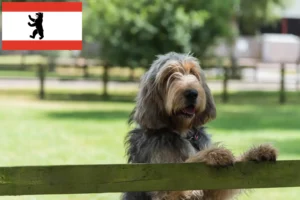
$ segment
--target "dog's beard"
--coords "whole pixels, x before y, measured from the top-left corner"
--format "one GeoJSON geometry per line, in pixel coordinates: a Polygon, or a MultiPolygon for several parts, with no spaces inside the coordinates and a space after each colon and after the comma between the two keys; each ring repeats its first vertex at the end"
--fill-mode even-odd
{"type": "Polygon", "coordinates": [[[176,112],[175,111],[175,115],[179,118],[186,119],[191,119],[195,117],[196,111],[196,106],[194,105],[189,105],[176,112]]]}
{"type": "Polygon", "coordinates": [[[197,104],[189,104],[191,105],[185,104],[179,104],[174,103],[173,105],[175,105],[169,113],[172,123],[172,125],[176,130],[180,132],[184,132],[189,129],[191,128],[193,121],[197,115],[199,111],[199,105],[197,104]]]}
{"type": "Polygon", "coordinates": [[[182,114],[183,115],[175,115],[171,116],[172,126],[174,129],[176,131],[182,135],[185,135],[188,131],[188,130],[192,128],[193,121],[195,117],[195,115],[191,117],[186,116],[182,114]]]}

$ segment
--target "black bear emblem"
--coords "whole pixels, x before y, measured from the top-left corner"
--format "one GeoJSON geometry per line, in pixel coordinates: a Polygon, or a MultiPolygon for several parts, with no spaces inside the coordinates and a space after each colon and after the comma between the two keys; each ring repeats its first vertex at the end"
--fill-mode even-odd
{"type": "Polygon", "coordinates": [[[33,31],[32,35],[29,36],[34,39],[37,33],[38,34],[40,35],[40,41],[44,36],[44,32],[42,24],[43,22],[43,13],[39,13],[41,12],[37,13],[36,14],[36,19],[33,18],[29,15],[28,15],[30,20],[35,23],[32,23],[28,22],[28,25],[32,27],[36,26],[35,27],[37,28],[33,31]]]}

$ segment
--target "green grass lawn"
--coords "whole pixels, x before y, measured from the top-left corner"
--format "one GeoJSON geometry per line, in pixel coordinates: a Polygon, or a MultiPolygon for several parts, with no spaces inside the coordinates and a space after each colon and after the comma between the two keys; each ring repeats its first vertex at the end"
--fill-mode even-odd
{"type": "MultiPolygon", "coordinates": [[[[129,129],[126,123],[128,115],[135,104],[126,101],[120,102],[89,101],[82,99],[76,101],[61,99],[40,101],[35,99],[33,93],[21,91],[14,92],[0,91],[0,119],[1,123],[0,146],[0,165],[5,166],[30,165],[88,164],[125,163],[123,140],[126,133],[129,129]]],[[[213,136],[213,140],[217,142],[221,141],[237,155],[254,145],[262,143],[273,143],[280,151],[279,159],[300,159],[300,101],[297,104],[298,94],[291,94],[293,101],[287,105],[277,105],[277,93],[240,93],[232,95],[231,102],[225,105],[220,103],[218,93],[216,96],[218,115],[217,119],[208,125],[208,130],[213,136]]],[[[300,188],[287,188],[285,189],[258,189],[240,197],[239,200],[261,200],[270,199],[274,200],[289,199],[297,199],[300,195],[300,188]]],[[[84,195],[59,195],[37,196],[0,197],[4,200],[20,199],[33,200],[55,200],[59,199],[78,200],[111,200],[118,199],[119,194],[86,194],[84,195]]]]}

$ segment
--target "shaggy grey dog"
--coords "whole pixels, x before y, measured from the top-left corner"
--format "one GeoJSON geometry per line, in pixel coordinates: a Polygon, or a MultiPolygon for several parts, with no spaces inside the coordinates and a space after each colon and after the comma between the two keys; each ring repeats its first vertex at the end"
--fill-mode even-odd
{"type": "MultiPolygon", "coordinates": [[[[155,60],[150,68],[141,79],[140,89],[136,99],[136,105],[129,120],[130,123],[134,123],[138,126],[127,134],[126,140],[128,163],[172,163],[195,162],[203,162],[210,166],[231,166],[237,161],[275,161],[277,154],[276,149],[269,145],[261,145],[251,149],[237,159],[229,150],[221,146],[213,145],[210,140],[203,127],[206,123],[216,118],[216,107],[211,93],[197,59],[189,55],[171,52],[160,56],[155,60]]],[[[239,190],[194,190],[190,191],[128,192],[122,195],[122,200],[223,200],[230,199],[241,191],[239,190]]]]}

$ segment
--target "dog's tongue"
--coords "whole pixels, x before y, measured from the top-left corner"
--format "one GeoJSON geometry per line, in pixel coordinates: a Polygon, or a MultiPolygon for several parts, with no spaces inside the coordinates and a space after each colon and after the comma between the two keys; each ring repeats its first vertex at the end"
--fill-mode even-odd
{"type": "Polygon", "coordinates": [[[195,107],[191,106],[187,107],[184,109],[183,110],[184,113],[190,114],[194,114],[195,112],[195,107]]]}

